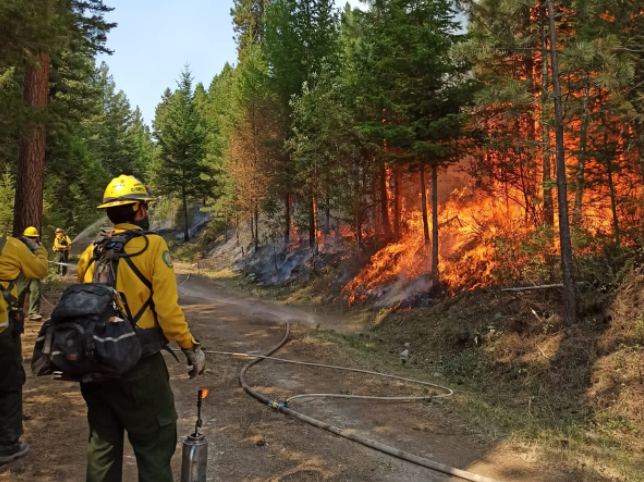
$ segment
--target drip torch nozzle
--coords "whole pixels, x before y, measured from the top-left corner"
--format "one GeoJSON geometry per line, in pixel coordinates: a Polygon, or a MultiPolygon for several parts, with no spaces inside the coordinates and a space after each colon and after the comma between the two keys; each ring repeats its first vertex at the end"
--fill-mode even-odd
{"type": "Polygon", "coordinates": [[[194,436],[199,436],[199,430],[203,424],[201,417],[202,400],[206,398],[209,393],[209,389],[200,389],[198,392],[198,402],[197,404],[198,414],[197,420],[195,425],[195,429],[194,436]]]}

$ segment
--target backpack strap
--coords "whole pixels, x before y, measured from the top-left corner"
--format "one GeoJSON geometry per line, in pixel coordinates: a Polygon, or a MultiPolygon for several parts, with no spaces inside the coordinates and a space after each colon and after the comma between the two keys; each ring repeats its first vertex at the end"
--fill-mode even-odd
{"type": "Polygon", "coordinates": [[[135,275],[144,285],[150,291],[150,295],[144,304],[136,314],[132,313],[128,304],[125,294],[118,292],[121,298],[128,317],[134,325],[137,325],[143,315],[148,308],[152,310],[156,325],[158,326],[157,314],[154,308],[153,297],[153,289],[151,281],[146,278],[136,266],[131,258],[141,255],[149,248],[149,242],[147,235],[155,233],[137,230],[132,230],[121,233],[115,234],[111,231],[103,230],[95,242],[95,248],[92,260],[95,264],[100,255],[99,248],[108,248],[112,250],[111,257],[111,262],[112,278],[109,284],[116,288],[119,261],[123,260],[135,275]],[[143,249],[135,253],[126,253],[124,249],[128,242],[135,237],[143,237],[146,243],[143,249]]]}

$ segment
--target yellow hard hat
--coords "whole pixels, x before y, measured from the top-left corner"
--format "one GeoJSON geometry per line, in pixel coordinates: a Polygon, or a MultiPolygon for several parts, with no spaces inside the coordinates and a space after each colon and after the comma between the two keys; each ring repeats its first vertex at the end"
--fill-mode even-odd
{"type": "Polygon", "coordinates": [[[133,176],[121,175],[110,182],[107,187],[104,194],[103,202],[97,209],[106,209],[112,207],[124,205],[133,204],[140,202],[150,202],[155,200],[150,196],[147,187],[140,181],[133,176]]]}
{"type": "Polygon", "coordinates": [[[39,234],[36,228],[32,226],[28,227],[27,227],[23,233],[23,236],[30,237],[39,237],[39,234]]]}

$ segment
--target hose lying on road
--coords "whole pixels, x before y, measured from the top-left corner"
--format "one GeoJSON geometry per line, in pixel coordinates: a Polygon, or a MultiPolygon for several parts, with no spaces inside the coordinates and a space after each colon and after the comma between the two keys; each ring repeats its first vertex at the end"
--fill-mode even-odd
{"type": "Polygon", "coordinates": [[[419,396],[365,396],[349,394],[302,394],[289,397],[286,402],[296,399],[309,398],[339,398],[348,399],[352,398],[359,399],[390,400],[395,400],[399,401],[408,400],[426,400],[451,397],[454,391],[446,387],[428,382],[421,381],[372,371],[329,365],[278,358],[274,357],[248,353],[204,350],[204,352],[210,354],[234,356],[248,358],[257,358],[263,360],[268,360],[298,365],[310,366],[322,368],[366,374],[394,379],[444,390],[446,393],[442,394],[419,396]]]}
{"type": "MultiPolygon", "coordinates": [[[[473,482],[499,482],[493,479],[448,466],[429,459],[418,456],[350,432],[346,432],[340,428],[318,420],[287,407],[258,392],[249,386],[245,379],[245,375],[251,367],[265,359],[270,359],[278,361],[325,368],[340,369],[389,377],[426,385],[430,385],[426,383],[394,376],[361,370],[302,362],[274,358],[270,357],[286,344],[290,335],[290,322],[287,322],[284,338],[264,356],[241,354],[243,356],[254,356],[252,360],[242,368],[239,376],[240,384],[249,395],[279,411],[316,427],[324,429],[330,432],[386,454],[402,459],[433,470],[473,482]]],[[[440,388],[447,390],[449,394],[436,396],[433,397],[443,397],[451,395],[452,391],[446,388],[435,385],[431,385],[440,388]]],[[[232,352],[214,352],[211,353],[232,355],[232,352]]],[[[368,397],[372,398],[390,398],[388,397],[368,397]]],[[[349,397],[342,395],[332,395],[336,396],[349,397]]],[[[433,398],[431,397],[416,397],[420,398],[433,398]]]]}

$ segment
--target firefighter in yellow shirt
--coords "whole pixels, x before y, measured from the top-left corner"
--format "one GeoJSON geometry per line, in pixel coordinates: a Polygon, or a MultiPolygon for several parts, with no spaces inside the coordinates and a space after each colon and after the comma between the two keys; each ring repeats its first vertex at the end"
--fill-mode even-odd
{"type": "Polygon", "coordinates": [[[5,463],[27,454],[29,448],[27,443],[20,440],[22,433],[22,387],[25,381],[25,374],[22,364],[21,336],[23,329],[23,316],[18,305],[16,280],[21,273],[29,279],[41,279],[47,274],[47,253],[43,246],[26,237],[16,238],[3,236],[0,240],[0,285],[2,289],[2,297],[0,297],[0,365],[2,372],[0,379],[0,463],[5,463]]]}
{"type": "MultiPolygon", "coordinates": [[[[53,249],[55,256],[55,263],[68,263],[70,250],[71,250],[72,242],[69,236],[65,235],[62,229],[57,228],[55,232],[55,237],[53,249]]],[[[67,274],[68,268],[63,264],[57,264],[56,266],[57,274],[65,276],[67,274]]]]}
{"type": "MultiPolygon", "coordinates": [[[[81,384],[81,391],[87,405],[90,431],[86,482],[118,482],[122,481],[123,435],[126,430],[136,455],[140,482],[173,482],[170,463],[177,442],[176,413],[167,367],[160,351],[167,341],[175,341],[182,349],[191,367],[190,377],[205,372],[205,356],[199,344],[192,335],[179,305],[176,280],[166,242],[158,235],[133,236],[122,249],[132,257],[122,257],[116,270],[116,289],[123,294],[128,316],[140,327],[139,333],[144,355],[136,367],[119,379],[81,384]]],[[[123,175],[112,180],[106,190],[100,209],[105,209],[108,217],[115,225],[113,230],[101,233],[100,238],[130,231],[147,231],[149,227],[147,208],[151,198],[145,186],[134,177],[123,175]]],[[[78,281],[88,283],[94,279],[94,246],[89,246],[82,255],[77,266],[78,281]]]]}

